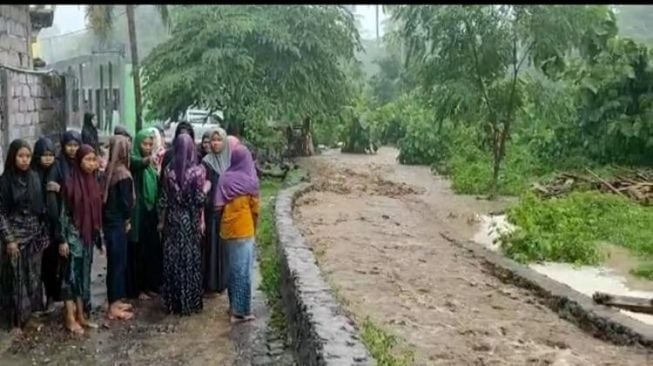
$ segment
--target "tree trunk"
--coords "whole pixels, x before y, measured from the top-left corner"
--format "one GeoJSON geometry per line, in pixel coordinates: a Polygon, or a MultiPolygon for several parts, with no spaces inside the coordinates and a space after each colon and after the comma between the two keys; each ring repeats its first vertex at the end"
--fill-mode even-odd
{"type": "Polygon", "coordinates": [[[141,88],[140,71],[137,47],[137,37],[135,25],[134,5],[126,5],[126,11],[128,27],[129,38],[132,67],[132,73],[134,86],[136,121],[136,131],[140,131],[142,128],[142,101],[141,88]]]}
{"type": "Polygon", "coordinates": [[[381,5],[375,5],[376,15],[376,34],[377,44],[380,39],[379,34],[379,6],[381,5]]]}

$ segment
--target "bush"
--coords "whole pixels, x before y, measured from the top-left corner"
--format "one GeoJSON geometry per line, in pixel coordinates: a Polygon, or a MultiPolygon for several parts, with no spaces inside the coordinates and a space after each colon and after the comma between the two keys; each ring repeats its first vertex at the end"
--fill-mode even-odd
{"type": "Polygon", "coordinates": [[[519,228],[515,232],[502,237],[502,245],[508,256],[521,262],[538,261],[551,261],[581,264],[596,264],[603,260],[599,243],[606,242],[628,248],[642,255],[653,256],[653,243],[650,239],[653,235],[653,208],[645,207],[619,196],[595,192],[576,192],[564,198],[547,200],[538,199],[532,192],[525,194],[518,205],[508,211],[508,219],[519,228]]]}

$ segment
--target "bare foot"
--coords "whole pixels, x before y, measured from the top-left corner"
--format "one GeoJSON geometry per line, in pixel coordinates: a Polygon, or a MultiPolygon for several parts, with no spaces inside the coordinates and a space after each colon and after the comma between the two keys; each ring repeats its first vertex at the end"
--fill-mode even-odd
{"type": "Polygon", "coordinates": [[[133,318],[133,313],[126,311],[121,309],[116,306],[115,306],[111,308],[107,314],[107,318],[110,320],[129,320],[133,318]]]}
{"type": "Polygon", "coordinates": [[[256,319],[254,315],[250,314],[250,315],[241,316],[231,315],[231,323],[234,324],[247,322],[252,321],[256,319]]]}
{"type": "Polygon", "coordinates": [[[117,301],[116,304],[116,306],[120,308],[122,310],[128,311],[132,309],[133,309],[133,305],[131,304],[120,301],[117,301]]]}
{"type": "Polygon", "coordinates": [[[151,300],[151,297],[149,296],[145,293],[141,293],[138,298],[140,299],[138,300],[143,300],[148,301],[146,300],[151,300]]]}
{"type": "Polygon", "coordinates": [[[20,337],[24,334],[23,333],[22,329],[18,327],[15,327],[11,329],[10,333],[11,337],[20,337]]]}
{"type": "Polygon", "coordinates": [[[68,331],[74,334],[78,335],[82,335],[84,334],[84,330],[81,325],[76,322],[75,320],[70,320],[72,321],[67,321],[65,326],[68,331]]]}

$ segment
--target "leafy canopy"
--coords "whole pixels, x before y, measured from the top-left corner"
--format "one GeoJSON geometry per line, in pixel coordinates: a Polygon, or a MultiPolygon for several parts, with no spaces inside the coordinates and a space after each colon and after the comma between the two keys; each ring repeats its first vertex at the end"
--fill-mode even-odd
{"type": "Polygon", "coordinates": [[[351,13],[341,6],[310,5],[292,6],[227,5],[221,6],[202,5],[176,8],[172,15],[172,37],[154,49],[143,63],[144,90],[153,118],[173,117],[191,105],[202,105],[215,110],[223,109],[227,119],[243,121],[249,116],[264,115],[283,120],[294,120],[330,112],[344,105],[350,92],[344,66],[354,58],[354,53],[360,46],[360,39],[351,13]]]}

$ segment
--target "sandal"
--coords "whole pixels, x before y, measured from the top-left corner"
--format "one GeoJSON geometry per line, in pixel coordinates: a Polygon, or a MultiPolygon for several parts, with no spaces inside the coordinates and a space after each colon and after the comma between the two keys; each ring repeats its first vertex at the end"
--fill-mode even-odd
{"type": "Polygon", "coordinates": [[[230,319],[232,324],[242,323],[252,321],[256,319],[256,317],[255,316],[251,314],[243,316],[239,315],[234,315],[232,314],[230,319]]]}

